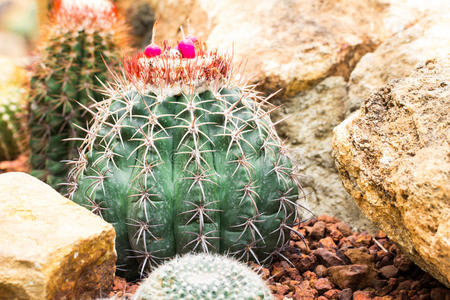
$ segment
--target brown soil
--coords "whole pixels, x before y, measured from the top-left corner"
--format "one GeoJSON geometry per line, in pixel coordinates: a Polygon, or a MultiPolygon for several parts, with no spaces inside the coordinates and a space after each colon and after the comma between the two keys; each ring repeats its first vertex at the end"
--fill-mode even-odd
{"type": "MultiPolygon", "coordinates": [[[[275,259],[272,264],[261,269],[262,276],[266,280],[277,300],[285,299],[304,300],[316,299],[321,300],[333,299],[340,300],[395,300],[450,300],[450,290],[412,263],[384,233],[380,232],[373,236],[365,232],[353,232],[351,227],[331,216],[320,216],[300,225],[297,229],[305,238],[304,242],[294,233],[290,245],[282,254],[290,261],[280,258],[275,259]]],[[[127,298],[133,295],[139,285],[135,283],[128,283],[122,278],[117,277],[110,295],[127,298]]],[[[257,268],[256,264],[252,265],[257,268]]]]}

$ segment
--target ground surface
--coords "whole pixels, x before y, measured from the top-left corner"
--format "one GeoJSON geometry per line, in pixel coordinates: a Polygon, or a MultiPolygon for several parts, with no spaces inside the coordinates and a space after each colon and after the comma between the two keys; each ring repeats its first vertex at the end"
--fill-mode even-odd
{"type": "MultiPolygon", "coordinates": [[[[305,243],[294,233],[290,246],[283,254],[290,262],[280,257],[271,264],[261,269],[262,276],[266,279],[276,299],[288,299],[303,300],[316,299],[363,300],[367,299],[382,300],[397,299],[450,300],[450,291],[437,281],[412,263],[381,231],[374,236],[364,232],[353,232],[351,227],[330,216],[320,216],[309,221],[298,227],[298,231],[305,236],[305,243]]],[[[116,277],[113,289],[109,296],[123,297],[127,298],[133,295],[138,287],[138,283],[129,283],[122,278],[116,277]]]]}

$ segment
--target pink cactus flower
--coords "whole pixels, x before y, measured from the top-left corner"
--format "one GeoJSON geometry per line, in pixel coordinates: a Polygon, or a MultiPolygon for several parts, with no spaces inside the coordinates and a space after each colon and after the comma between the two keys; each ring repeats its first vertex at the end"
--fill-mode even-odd
{"type": "Polygon", "coordinates": [[[195,48],[194,43],[191,38],[186,38],[181,41],[180,41],[178,45],[178,49],[180,52],[183,58],[187,58],[192,59],[190,58],[195,58],[195,48]]]}
{"type": "Polygon", "coordinates": [[[158,56],[161,54],[161,48],[158,46],[154,44],[150,44],[145,48],[144,53],[146,57],[150,58],[158,56]]]}

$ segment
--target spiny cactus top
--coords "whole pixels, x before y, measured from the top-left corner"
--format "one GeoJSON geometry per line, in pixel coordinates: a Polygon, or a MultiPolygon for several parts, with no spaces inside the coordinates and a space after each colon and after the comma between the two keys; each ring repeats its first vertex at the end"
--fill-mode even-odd
{"type": "Polygon", "coordinates": [[[190,299],[217,300],[221,299],[234,300],[268,300],[273,299],[269,289],[259,275],[248,267],[229,257],[217,255],[199,254],[194,255],[188,254],[182,257],[178,257],[160,266],[152,272],[148,278],[140,284],[140,286],[133,299],[134,300],[154,300],[177,299],[190,299]]]}
{"type": "Polygon", "coordinates": [[[79,159],[72,162],[74,166],[71,172],[70,195],[73,200],[100,215],[115,226],[119,268],[142,273],[152,264],[180,253],[192,251],[229,253],[241,259],[261,262],[269,258],[288,241],[292,224],[297,218],[297,201],[299,188],[291,163],[269,117],[271,105],[253,90],[233,80],[233,67],[230,57],[221,55],[216,51],[208,51],[196,41],[195,58],[182,58],[183,53],[165,43],[160,54],[149,58],[140,53],[124,59],[124,76],[116,76],[116,81],[108,85],[105,100],[96,104],[92,123],[81,148],[79,159]],[[139,269],[132,264],[135,258],[140,264],[139,269]]]}
{"type": "Polygon", "coordinates": [[[34,75],[31,81],[31,87],[32,97],[30,107],[30,119],[31,135],[30,146],[32,152],[31,156],[32,174],[45,181],[54,187],[60,189],[59,184],[66,181],[68,169],[65,163],[60,161],[73,159],[76,154],[76,140],[82,133],[78,126],[85,127],[89,117],[78,103],[85,106],[90,106],[92,99],[101,100],[101,95],[97,91],[100,85],[99,80],[105,81],[108,73],[104,61],[114,67],[115,63],[121,59],[119,52],[126,44],[126,27],[121,17],[117,14],[114,4],[107,0],[56,0],[49,23],[42,28],[42,39],[40,45],[40,60],[36,66],[34,75]],[[66,139],[73,139],[69,143],[66,139]]]}

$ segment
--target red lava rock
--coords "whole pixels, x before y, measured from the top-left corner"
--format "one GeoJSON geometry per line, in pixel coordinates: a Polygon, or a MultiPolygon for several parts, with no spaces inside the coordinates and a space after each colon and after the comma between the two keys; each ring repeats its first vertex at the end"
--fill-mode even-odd
{"type": "Polygon", "coordinates": [[[325,277],[327,274],[327,268],[323,265],[320,265],[316,266],[316,267],[314,271],[317,275],[319,277],[325,277]]]}
{"type": "Polygon", "coordinates": [[[312,239],[318,240],[324,237],[325,233],[326,224],[322,221],[317,221],[311,228],[310,235],[312,239]]]}
{"type": "Polygon", "coordinates": [[[314,299],[317,297],[318,293],[316,289],[311,288],[309,281],[302,281],[301,284],[295,287],[295,292],[293,296],[294,300],[301,300],[314,299]]]}
{"type": "Polygon", "coordinates": [[[390,278],[387,282],[387,285],[377,291],[380,296],[384,296],[391,292],[396,286],[398,282],[398,279],[394,278],[390,278]]]}
{"type": "Polygon", "coordinates": [[[298,248],[301,252],[305,254],[309,254],[311,251],[309,247],[309,241],[303,242],[305,241],[298,241],[294,243],[294,246],[298,248]]]}
{"type": "Polygon", "coordinates": [[[338,248],[331,237],[326,237],[319,240],[319,245],[322,247],[332,249],[338,248]]]}
{"type": "Polygon", "coordinates": [[[382,276],[388,279],[391,278],[396,277],[398,273],[398,269],[393,265],[388,265],[383,267],[379,270],[382,276]]]}
{"type": "Polygon", "coordinates": [[[321,248],[313,251],[313,254],[318,258],[319,262],[320,262],[326,266],[334,266],[343,265],[344,261],[335,254],[325,249],[321,248]]]}
{"type": "Polygon", "coordinates": [[[326,226],[326,230],[331,238],[336,242],[338,242],[345,236],[341,233],[340,229],[339,231],[336,224],[332,224],[328,223],[326,226]]]}
{"type": "Polygon", "coordinates": [[[260,274],[263,279],[266,280],[270,277],[270,272],[268,268],[262,267],[260,271],[260,274]]]}
{"type": "Polygon", "coordinates": [[[322,295],[324,296],[328,299],[334,300],[339,299],[339,296],[340,290],[336,289],[331,289],[327,291],[322,295]]]}
{"type": "Polygon", "coordinates": [[[273,265],[272,272],[272,277],[275,279],[277,279],[284,275],[285,271],[285,270],[282,266],[278,265],[274,264],[276,265],[273,265]]]}
{"type": "Polygon", "coordinates": [[[390,296],[384,296],[382,297],[377,297],[371,298],[374,300],[390,300],[394,299],[390,296]]]}
{"type": "Polygon", "coordinates": [[[397,255],[394,259],[394,266],[398,268],[400,271],[405,272],[406,272],[412,267],[413,263],[404,255],[397,255]]]}
{"type": "Polygon", "coordinates": [[[339,222],[335,224],[337,228],[344,236],[345,237],[349,236],[353,234],[352,230],[350,226],[342,222],[339,222]]]}
{"type": "Polygon", "coordinates": [[[301,277],[299,271],[298,272],[297,268],[287,268],[286,271],[288,273],[289,277],[294,279],[295,280],[301,280],[301,277]]]}
{"type": "Polygon", "coordinates": [[[340,220],[332,216],[326,215],[322,215],[317,218],[319,219],[317,220],[322,221],[326,223],[336,223],[340,222],[340,220]]]}
{"type": "Polygon", "coordinates": [[[344,289],[340,292],[339,297],[338,299],[341,300],[351,300],[353,295],[353,293],[352,289],[348,288],[347,288],[345,289],[344,289]]]}
{"type": "Polygon", "coordinates": [[[339,248],[344,249],[344,250],[350,248],[354,247],[355,246],[354,242],[353,242],[345,237],[341,239],[338,244],[339,248]]]}
{"type": "Polygon", "coordinates": [[[303,273],[303,278],[304,276],[305,280],[314,281],[316,281],[318,277],[317,276],[314,272],[308,271],[307,271],[303,273]]]}
{"type": "Polygon", "coordinates": [[[301,255],[301,259],[297,261],[295,265],[296,267],[300,272],[304,272],[313,268],[317,261],[317,259],[315,255],[301,255]]]}
{"type": "Polygon", "coordinates": [[[372,300],[371,293],[367,291],[355,291],[353,294],[353,300],[372,300]]]}
{"type": "Polygon", "coordinates": [[[328,290],[332,289],[333,287],[331,282],[326,278],[320,278],[315,281],[314,286],[319,293],[321,294],[328,290]]]}
{"type": "Polygon", "coordinates": [[[404,280],[406,281],[402,281],[398,284],[397,289],[398,290],[410,290],[412,286],[413,281],[409,280],[404,280]]]}
{"type": "Polygon", "coordinates": [[[279,283],[274,284],[276,285],[270,285],[269,287],[272,291],[274,294],[285,295],[290,289],[290,287],[286,285],[283,285],[279,283]]]}
{"type": "Polygon", "coordinates": [[[391,265],[393,264],[393,258],[394,260],[393,256],[389,255],[385,255],[387,256],[383,256],[378,264],[379,269],[380,268],[384,266],[391,265]]]}
{"type": "Polygon", "coordinates": [[[316,299],[321,300],[327,300],[329,299],[323,296],[320,296],[316,299]]]}
{"type": "Polygon", "coordinates": [[[431,291],[430,296],[432,300],[448,300],[450,299],[450,295],[449,290],[447,290],[443,288],[433,288],[431,291]]]}
{"type": "Polygon", "coordinates": [[[359,234],[355,242],[357,246],[370,246],[372,242],[372,235],[371,235],[366,232],[363,232],[359,234]]]}
{"type": "Polygon", "coordinates": [[[354,265],[335,266],[328,268],[328,274],[332,282],[338,286],[342,289],[348,288],[357,289],[362,289],[372,285],[373,281],[375,278],[375,273],[371,271],[367,265],[363,265],[353,264],[354,265]]]}
{"type": "Polygon", "coordinates": [[[352,264],[366,264],[364,265],[374,266],[375,257],[372,255],[368,253],[367,248],[366,248],[360,247],[362,248],[352,248],[345,251],[345,255],[349,258],[352,264]]]}

